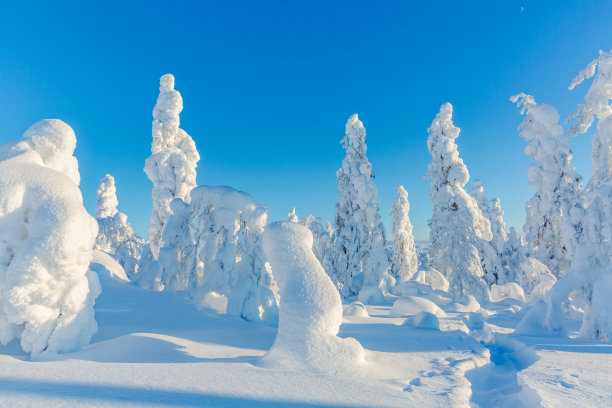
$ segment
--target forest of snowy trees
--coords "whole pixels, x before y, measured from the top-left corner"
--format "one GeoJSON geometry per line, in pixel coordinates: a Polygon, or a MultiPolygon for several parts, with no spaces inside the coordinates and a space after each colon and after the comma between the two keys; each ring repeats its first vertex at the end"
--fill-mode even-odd
{"type": "MultiPolygon", "coordinates": [[[[413,288],[405,283],[420,282],[448,292],[454,303],[471,308],[509,295],[539,304],[528,316],[553,333],[564,335],[568,315],[582,314],[581,336],[607,342],[612,334],[612,68],[612,52],[602,52],[572,82],[570,90],[591,79],[585,98],[566,122],[570,124],[566,132],[554,106],[537,102],[533,96],[521,93],[510,98],[524,116],[517,135],[526,140],[525,153],[532,160],[527,172],[534,195],[525,205],[526,217],[522,231],[505,227],[503,205],[498,198],[488,198],[483,184],[475,179],[469,192],[465,188],[471,176],[459,153],[460,129],[453,124],[453,107],[447,102],[432,114],[431,126],[422,135],[432,159],[423,173],[430,183],[430,247],[418,253],[409,216],[409,192],[399,185],[391,209],[381,209],[371,161],[367,157],[366,128],[356,114],[349,116],[342,144],[346,154],[336,175],[338,194],[335,216],[331,224],[313,215],[299,217],[299,202],[284,222],[270,223],[266,206],[247,193],[227,187],[196,186],[196,169],[200,156],[192,138],[179,126],[183,102],[171,73],[161,77],[157,102],[153,111],[151,154],[143,168],[152,185],[153,208],[147,238],[137,237],[118,205],[114,177],[108,174],[99,182],[95,219],[86,212],[79,187],[80,177],[75,156],[76,137],[70,126],[60,120],[44,120],[33,125],[21,138],[0,148],[0,341],[4,345],[18,337],[24,351],[35,356],[73,351],[87,344],[96,329],[93,305],[100,291],[98,279],[88,266],[95,251],[102,251],[115,258],[133,284],[151,291],[178,291],[198,306],[213,307],[235,317],[279,327],[278,339],[265,361],[267,365],[281,364],[283,353],[296,353],[286,341],[315,353],[304,342],[309,335],[323,346],[356,359],[364,358],[360,344],[335,337],[342,318],[341,303],[410,307],[413,288]],[[570,138],[586,132],[595,126],[592,147],[592,178],[585,184],[573,166],[570,138]],[[312,316],[312,326],[297,327],[288,314],[312,316]],[[381,220],[380,211],[391,212],[391,227],[388,234],[381,220]],[[305,276],[293,274],[302,267],[305,276]],[[308,301],[322,302],[319,308],[308,301]]],[[[306,365],[319,360],[328,371],[333,370],[323,355],[302,356],[306,365]]]]}

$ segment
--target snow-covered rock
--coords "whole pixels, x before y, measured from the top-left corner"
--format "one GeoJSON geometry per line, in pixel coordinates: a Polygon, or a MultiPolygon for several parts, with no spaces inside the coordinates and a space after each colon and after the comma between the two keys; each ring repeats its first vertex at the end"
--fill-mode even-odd
{"type": "Polygon", "coordinates": [[[437,330],[441,329],[440,328],[440,323],[438,318],[436,315],[426,311],[422,311],[414,315],[408,316],[401,326],[406,326],[414,328],[437,330]]]}
{"type": "Polygon", "coordinates": [[[352,338],[343,339],[336,336],[342,321],[342,303],[338,292],[312,252],[312,235],[308,229],[298,224],[289,222],[276,222],[267,226],[264,235],[264,251],[270,262],[280,291],[279,320],[278,333],[273,345],[261,361],[262,366],[312,371],[329,374],[353,375],[365,362],[364,351],[360,344],[352,338]]]}
{"type": "Polygon", "coordinates": [[[76,158],[72,155],[76,146],[76,137],[70,126],[60,120],[51,119],[38,122],[27,130],[22,139],[0,146],[0,340],[4,345],[15,338],[20,338],[22,348],[35,359],[75,350],[87,344],[97,328],[94,316],[93,304],[100,291],[99,279],[89,268],[98,225],[85,209],[78,185],[80,178],[76,158]]]}

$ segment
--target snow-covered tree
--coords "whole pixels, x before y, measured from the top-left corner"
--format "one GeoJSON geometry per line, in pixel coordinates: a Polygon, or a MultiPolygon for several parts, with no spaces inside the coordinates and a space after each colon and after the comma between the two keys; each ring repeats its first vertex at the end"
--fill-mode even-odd
{"type": "Polygon", "coordinates": [[[336,213],[334,223],[334,265],[332,279],[345,299],[360,295],[360,301],[367,303],[383,301],[381,289],[387,284],[388,274],[388,262],[385,252],[385,232],[380,218],[378,206],[379,202],[377,189],[373,179],[372,167],[366,156],[366,134],[364,126],[355,113],[347,120],[345,136],[342,141],[346,154],[341,167],[337,172],[337,176],[339,199],[336,205],[336,213]]]}
{"type": "Polygon", "coordinates": [[[502,250],[502,264],[507,273],[506,278],[506,282],[513,282],[517,283],[519,280],[518,271],[522,262],[526,259],[526,250],[523,238],[516,230],[514,227],[511,227],[508,234],[502,250]]]}
{"type": "Polygon", "coordinates": [[[20,140],[0,146],[0,342],[4,345],[14,339],[20,339],[23,350],[35,358],[73,351],[87,344],[97,329],[93,307],[94,301],[101,291],[97,275],[89,269],[97,231],[97,224],[84,207],[79,185],[80,178],[77,160],[73,155],[76,145],[76,137],[71,127],[57,119],[39,121],[29,128],[20,140]]]}
{"type": "Polygon", "coordinates": [[[392,205],[391,212],[391,230],[393,238],[393,253],[391,262],[392,268],[398,283],[404,282],[411,279],[418,269],[418,262],[413,233],[413,228],[408,215],[410,207],[407,191],[401,185],[396,188],[396,197],[392,205]]]}
{"type": "Polygon", "coordinates": [[[127,216],[117,210],[118,201],[116,195],[115,180],[109,173],[101,179],[97,192],[96,218],[99,226],[95,248],[108,253],[114,257],[124,268],[129,278],[136,276],[138,271],[138,264],[144,245],[144,241],[134,233],[130,225],[127,221],[127,216]]]}
{"type": "Polygon", "coordinates": [[[482,214],[490,221],[492,237],[491,241],[482,240],[477,248],[480,254],[485,280],[489,285],[496,284],[505,284],[507,272],[503,269],[501,252],[506,238],[505,229],[505,224],[503,220],[503,215],[498,198],[493,199],[490,206],[483,186],[480,180],[475,179],[470,194],[476,201],[482,214]]]}
{"type": "Polygon", "coordinates": [[[227,314],[245,319],[273,321],[277,318],[278,309],[273,278],[261,246],[261,235],[267,222],[267,212],[264,206],[258,204],[251,195],[226,187],[216,187],[200,186],[192,190],[189,204],[178,198],[171,202],[172,213],[168,219],[162,235],[164,245],[161,249],[158,260],[153,262],[141,277],[139,283],[143,286],[159,290],[186,290],[197,305],[206,305],[208,297],[224,297],[227,303],[227,314]]]}
{"type": "Polygon", "coordinates": [[[162,243],[162,232],[167,219],[171,212],[170,203],[175,198],[180,198],[189,203],[190,192],[196,185],[196,167],[200,157],[193,140],[185,131],[180,128],[180,113],[183,108],[183,102],[180,93],[174,89],[174,77],[168,73],[160,78],[160,92],[153,113],[151,156],[146,161],[144,171],[153,184],[152,196],[153,200],[153,208],[150,222],[148,242],[153,258],[157,259],[162,243]]]}
{"type": "Polygon", "coordinates": [[[581,192],[581,177],[576,173],[572,160],[569,137],[564,135],[562,127],[558,124],[559,115],[554,107],[546,104],[537,104],[531,95],[519,94],[510,99],[522,107],[521,113],[527,115],[519,127],[521,135],[528,143],[525,152],[533,161],[528,170],[529,186],[537,191],[526,205],[527,219],[524,227],[528,256],[534,257],[544,264],[557,277],[562,276],[570,267],[582,228],[581,221],[584,214],[581,192]]]}
{"type": "Polygon", "coordinates": [[[297,223],[300,221],[298,216],[296,214],[296,208],[294,207],[292,207],[291,211],[288,212],[287,216],[287,220],[290,222],[297,223]]]}
{"type": "Polygon", "coordinates": [[[428,148],[432,156],[426,177],[431,179],[430,199],[434,206],[430,227],[430,236],[432,244],[430,256],[432,266],[450,279],[450,291],[454,299],[458,300],[464,295],[472,295],[481,303],[491,300],[488,284],[482,279],[484,274],[481,264],[481,258],[478,248],[483,247],[483,241],[490,241],[492,237],[489,222],[479,209],[476,200],[465,191],[464,187],[470,177],[467,169],[459,155],[455,141],[461,131],[452,124],[452,105],[446,102],[441,108],[429,129],[428,148]]]}
{"type": "Polygon", "coordinates": [[[612,51],[600,53],[599,57],[594,60],[573,80],[570,90],[588,78],[595,77],[585,98],[576,111],[569,119],[574,121],[569,130],[570,136],[586,132],[597,117],[597,129],[593,137],[592,166],[593,175],[587,186],[587,208],[583,223],[583,232],[570,270],[551,289],[547,298],[548,308],[545,323],[550,330],[557,332],[564,332],[564,305],[569,301],[570,293],[583,300],[584,313],[581,334],[586,337],[606,341],[612,338],[612,257],[612,107],[610,101],[612,97],[612,51]]]}

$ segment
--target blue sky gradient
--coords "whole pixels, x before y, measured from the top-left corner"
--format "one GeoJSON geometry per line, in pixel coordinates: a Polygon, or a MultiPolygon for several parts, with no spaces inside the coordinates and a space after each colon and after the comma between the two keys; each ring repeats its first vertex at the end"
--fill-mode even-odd
{"type": "MultiPolygon", "coordinates": [[[[0,124],[0,144],[18,138],[32,123],[44,118],[61,118],[74,128],[78,139],[77,149],[85,206],[94,213],[96,185],[106,172],[116,177],[119,206],[140,234],[146,234],[151,209],[150,184],[142,169],[150,151],[152,111],[158,92],[158,78],[172,72],[185,103],[180,126],[194,138],[201,156],[198,171],[198,184],[227,185],[249,192],[268,207],[271,220],[282,219],[294,204],[299,216],[313,214],[332,221],[337,197],[335,174],[345,153],[340,144],[348,116],[357,112],[367,129],[369,158],[372,163],[381,200],[380,213],[388,227],[390,206],[399,183],[408,190],[416,239],[427,239],[431,208],[428,181],[423,179],[430,158],[426,148],[427,129],[442,103],[451,101],[455,110],[454,122],[462,131],[456,143],[472,177],[481,179],[489,198],[500,197],[508,226],[523,227],[525,203],[531,196],[526,173],[529,162],[516,129],[522,119],[508,98],[519,91],[533,94],[538,102],[552,103],[565,118],[587,93],[584,84],[571,92],[567,90],[572,78],[602,50],[612,49],[612,4],[608,1],[509,1],[451,2],[269,1],[81,2],[13,2],[0,4],[0,124]]],[[[590,134],[573,139],[576,168],[587,180],[590,175],[590,134]]]]}

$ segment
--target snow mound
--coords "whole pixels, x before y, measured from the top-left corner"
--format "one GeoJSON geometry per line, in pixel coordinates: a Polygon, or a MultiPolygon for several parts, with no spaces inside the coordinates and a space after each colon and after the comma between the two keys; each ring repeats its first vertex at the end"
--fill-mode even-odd
{"type": "Polygon", "coordinates": [[[531,307],[517,326],[514,333],[516,334],[536,336],[548,336],[548,331],[543,322],[544,322],[548,308],[547,304],[545,300],[539,300],[531,307]]]}
{"type": "Polygon", "coordinates": [[[52,357],[58,353],[73,351],[87,344],[97,328],[94,318],[93,304],[100,291],[97,276],[88,269],[97,232],[97,224],[84,208],[81,193],[77,185],[80,179],[76,158],[72,156],[76,143],[76,138],[70,126],[57,119],[39,121],[26,131],[23,138],[15,142],[0,146],[0,304],[0,340],[3,344],[20,337],[22,349],[34,358],[52,357]]]}
{"type": "Polygon", "coordinates": [[[370,317],[365,306],[362,302],[355,301],[345,307],[343,313],[343,317],[356,317],[365,318],[370,317]]]}
{"type": "Polygon", "coordinates": [[[404,322],[401,326],[406,326],[416,328],[427,329],[440,330],[440,325],[438,317],[430,312],[423,311],[413,316],[409,316],[404,322]]]}
{"type": "Polygon", "coordinates": [[[266,227],[263,246],[265,253],[270,261],[280,291],[279,323],[277,336],[271,348],[261,361],[262,366],[298,370],[312,371],[327,374],[354,374],[365,361],[363,347],[353,338],[342,339],[336,336],[342,321],[342,305],[339,293],[330,279],[326,274],[312,251],[313,237],[306,227],[290,222],[276,222],[266,227]]]}
{"type": "Polygon", "coordinates": [[[449,283],[443,274],[434,269],[429,269],[425,270],[419,270],[412,278],[413,281],[429,285],[434,289],[441,290],[447,292],[449,289],[449,283]]]}
{"type": "Polygon", "coordinates": [[[123,267],[111,256],[106,253],[99,250],[94,250],[90,268],[97,273],[99,278],[106,279],[113,279],[126,282],[130,282],[123,267]]]}
{"type": "Polygon", "coordinates": [[[524,290],[517,284],[512,282],[503,285],[499,285],[493,284],[491,288],[491,296],[493,302],[499,302],[505,299],[515,299],[524,302],[525,300],[524,290]]]}
{"type": "Polygon", "coordinates": [[[465,313],[469,313],[478,312],[481,308],[480,304],[473,296],[469,295],[464,295],[459,302],[454,302],[450,304],[446,307],[446,310],[453,312],[465,313]]]}
{"type": "Polygon", "coordinates": [[[421,312],[427,312],[439,317],[445,317],[446,313],[430,300],[424,298],[413,296],[408,296],[399,299],[394,303],[389,314],[392,317],[402,317],[410,315],[415,315],[421,312]]]}

